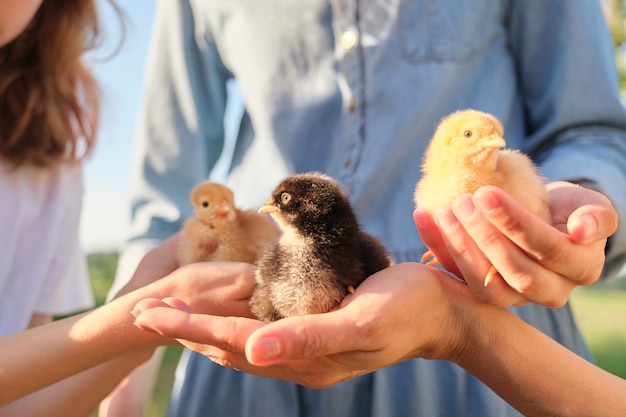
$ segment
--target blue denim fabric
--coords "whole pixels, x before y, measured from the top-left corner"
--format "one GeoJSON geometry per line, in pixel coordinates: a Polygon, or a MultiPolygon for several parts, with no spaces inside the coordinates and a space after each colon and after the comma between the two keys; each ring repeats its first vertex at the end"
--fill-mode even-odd
{"type": "MultiPolygon", "coordinates": [[[[343,182],[364,228],[382,240],[397,262],[418,260],[424,250],[412,220],[414,186],[419,179],[422,154],[439,120],[456,109],[473,108],[490,112],[502,121],[508,146],[531,154],[549,179],[583,181],[605,192],[622,215],[626,212],[626,115],[620,102],[611,41],[598,2],[590,0],[361,0],[181,0],[160,1],[147,77],[145,100],[138,130],[138,149],[133,190],[133,217],[131,243],[149,239],[162,239],[177,231],[183,218],[191,212],[187,192],[198,182],[208,177],[224,146],[224,113],[229,100],[226,84],[235,78],[245,106],[226,182],[235,190],[237,203],[246,209],[261,206],[281,179],[295,172],[321,170],[343,182]]],[[[221,368],[194,354],[189,355],[185,382],[178,381],[170,416],[209,416],[502,416],[518,414],[468,373],[447,362],[415,360],[405,362],[324,390],[310,390],[284,382],[267,380],[221,368]]],[[[579,354],[588,355],[568,307],[550,310],[534,305],[514,309],[518,315],[579,354]]],[[[626,232],[623,225],[612,239],[606,270],[619,270],[626,253],[626,232]]]]}

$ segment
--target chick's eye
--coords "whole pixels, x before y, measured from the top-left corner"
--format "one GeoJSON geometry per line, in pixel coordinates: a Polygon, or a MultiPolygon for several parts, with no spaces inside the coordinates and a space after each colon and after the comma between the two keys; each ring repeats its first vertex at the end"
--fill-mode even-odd
{"type": "Polygon", "coordinates": [[[290,202],[292,197],[291,196],[289,193],[282,193],[281,196],[281,203],[283,204],[287,204],[290,202]]]}
{"type": "Polygon", "coordinates": [[[206,208],[210,206],[208,205],[210,205],[208,201],[204,200],[206,201],[202,201],[201,203],[202,207],[206,208]]]}
{"type": "Polygon", "coordinates": [[[468,138],[472,137],[473,133],[471,130],[465,130],[463,133],[464,137],[468,138]]]}

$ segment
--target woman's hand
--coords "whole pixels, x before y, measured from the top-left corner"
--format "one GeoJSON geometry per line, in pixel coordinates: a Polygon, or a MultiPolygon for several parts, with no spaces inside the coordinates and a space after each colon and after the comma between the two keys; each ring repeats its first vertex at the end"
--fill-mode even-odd
{"type": "Polygon", "coordinates": [[[226,262],[211,262],[193,263],[180,267],[176,259],[176,251],[178,243],[177,233],[146,254],[139,264],[131,280],[118,293],[115,298],[137,291],[134,296],[140,294],[145,298],[152,298],[175,297],[183,300],[199,312],[220,315],[230,315],[251,316],[247,306],[247,301],[254,285],[254,266],[246,263],[226,262]]]}
{"type": "Polygon", "coordinates": [[[140,296],[145,299],[159,299],[169,297],[181,300],[196,312],[205,314],[222,315],[232,315],[246,317],[252,317],[248,304],[248,300],[252,292],[254,284],[254,266],[246,263],[228,262],[202,262],[189,264],[177,269],[165,277],[133,293],[134,298],[140,296]]]}
{"type": "Polygon", "coordinates": [[[423,240],[442,265],[449,271],[464,279],[477,297],[482,300],[503,306],[533,302],[549,307],[558,307],[564,305],[575,287],[593,283],[599,278],[604,264],[604,252],[607,239],[617,228],[617,213],[607,198],[598,192],[566,182],[555,182],[547,185],[549,195],[552,224],[547,224],[535,216],[501,190],[491,186],[482,187],[472,195],[464,195],[457,198],[450,208],[444,208],[437,212],[433,220],[428,214],[416,210],[414,217],[418,230],[423,240]],[[488,286],[484,285],[486,274],[492,264],[499,273],[488,286]]]}
{"type": "Polygon", "coordinates": [[[180,266],[176,258],[177,249],[179,237],[179,233],[176,233],[148,252],[142,259],[138,265],[132,277],[126,285],[120,289],[114,298],[117,298],[132,291],[146,286],[166,276],[176,270],[180,266]]]}
{"type": "Polygon", "coordinates": [[[447,278],[444,272],[418,264],[405,263],[392,266],[370,277],[345,299],[340,308],[329,313],[286,318],[269,324],[241,317],[221,317],[198,314],[178,299],[144,300],[136,305],[134,312],[137,326],[177,339],[185,346],[203,354],[220,364],[263,376],[288,380],[310,387],[321,388],[370,372],[382,367],[415,357],[446,359],[456,357],[465,339],[460,321],[472,315],[462,313],[460,298],[464,298],[476,303],[465,285],[447,278]]]}

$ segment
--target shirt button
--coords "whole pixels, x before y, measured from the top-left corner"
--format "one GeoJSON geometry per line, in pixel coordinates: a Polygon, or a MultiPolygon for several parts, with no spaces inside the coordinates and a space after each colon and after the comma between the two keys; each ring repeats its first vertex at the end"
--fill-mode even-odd
{"type": "Polygon", "coordinates": [[[358,40],[358,36],[355,30],[347,30],[342,34],[340,42],[343,49],[347,51],[352,49],[357,44],[358,40]]]}
{"type": "Polygon", "coordinates": [[[352,99],[349,104],[348,109],[350,113],[353,113],[357,108],[357,101],[353,99],[352,99]]]}

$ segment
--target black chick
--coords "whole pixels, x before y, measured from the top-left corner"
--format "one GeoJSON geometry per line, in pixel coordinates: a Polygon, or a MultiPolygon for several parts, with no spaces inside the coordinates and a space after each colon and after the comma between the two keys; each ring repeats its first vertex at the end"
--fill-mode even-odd
{"type": "Polygon", "coordinates": [[[258,211],[271,214],[283,231],[282,235],[267,246],[260,256],[256,273],[256,285],[250,301],[251,310],[258,319],[268,322],[285,317],[328,312],[339,305],[344,297],[369,276],[391,265],[392,261],[384,247],[377,239],[361,230],[349,201],[339,184],[329,177],[318,173],[307,173],[290,176],[276,188],[271,199],[258,211]]]}

